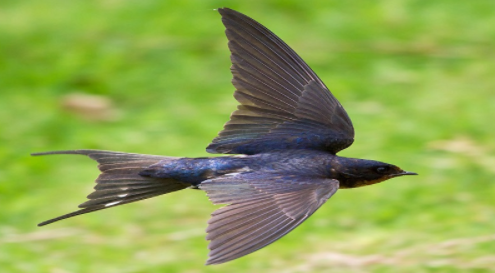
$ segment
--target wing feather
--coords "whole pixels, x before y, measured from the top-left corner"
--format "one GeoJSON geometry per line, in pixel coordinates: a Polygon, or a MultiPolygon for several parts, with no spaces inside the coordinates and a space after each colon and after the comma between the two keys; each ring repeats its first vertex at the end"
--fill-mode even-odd
{"type": "Polygon", "coordinates": [[[207,238],[210,242],[209,246],[210,252],[207,264],[217,264],[241,257],[259,249],[275,241],[295,228],[312,214],[329,198],[335,193],[339,185],[338,181],[329,179],[272,174],[245,173],[232,176],[225,176],[200,183],[200,189],[205,190],[211,201],[216,204],[229,204],[215,211],[208,223],[207,238]]]}
{"type": "Polygon", "coordinates": [[[316,149],[336,153],[352,144],[354,137],[354,131],[352,123],[344,109],[323,83],[305,62],[288,46],[279,38],[265,27],[247,16],[226,8],[219,9],[225,27],[231,53],[233,84],[236,89],[234,96],[240,104],[220,133],[207,148],[208,152],[214,153],[253,154],[279,149],[316,149]]]}

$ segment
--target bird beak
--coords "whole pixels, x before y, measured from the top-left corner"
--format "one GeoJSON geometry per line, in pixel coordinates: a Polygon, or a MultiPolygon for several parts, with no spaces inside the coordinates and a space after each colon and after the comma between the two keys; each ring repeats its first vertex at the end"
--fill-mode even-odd
{"type": "Polygon", "coordinates": [[[401,175],[399,176],[406,175],[418,175],[418,174],[414,172],[410,172],[404,171],[398,175],[401,175]]]}
{"type": "Polygon", "coordinates": [[[391,175],[391,177],[396,177],[406,175],[418,175],[418,174],[414,172],[410,172],[404,171],[403,172],[391,175]]]}

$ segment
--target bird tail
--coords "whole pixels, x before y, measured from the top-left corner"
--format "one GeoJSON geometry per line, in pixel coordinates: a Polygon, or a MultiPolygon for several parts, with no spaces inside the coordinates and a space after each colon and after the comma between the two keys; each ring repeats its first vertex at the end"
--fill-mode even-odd
{"type": "Polygon", "coordinates": [[[163,161],[172,161],[177,158],[171,157],[159,156],[95,150],[69,150],[67,151],[54,151],[38,153],[33,153],[32,156],[59,154],[76,154],[85,155],[98,162],[98,167],[101,173],[96,180],[96,185],[93,192],[87,196],[89,200],[79,205],[80,210],[70,213],[42,222],[37,226],[43,226],[60,220],[87,213],[133,202],[179,190],[192,186],[173,179],[156,178],[140,175],[140,172],[150,165],[163,161]]]}

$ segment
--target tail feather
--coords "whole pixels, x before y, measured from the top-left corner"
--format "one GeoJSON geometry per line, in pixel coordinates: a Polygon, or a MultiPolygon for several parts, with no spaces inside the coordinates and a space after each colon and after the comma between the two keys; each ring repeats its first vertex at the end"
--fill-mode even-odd
{"type": "Polygon", "coordinates": [[[56,151],[31,154],[35,156],[41,155],[62,154],[78,154],[85,155],[93,159],[99,163],[98,168],[102,172],[96,180],[97,185],[93,188],[96,190],[87,196],[89,200],[78,206],[83,209],[60,216],[38,224],[38,227],[75,216],[120,205],[126,204],[183,189],[192,185],[171,179],[155,178],[139,175],[141,171],[151,165],[163,160],[174,160],[177,158],[171,157],[127,153],[96,150],[70,150],[68,151],[56,151]]]}

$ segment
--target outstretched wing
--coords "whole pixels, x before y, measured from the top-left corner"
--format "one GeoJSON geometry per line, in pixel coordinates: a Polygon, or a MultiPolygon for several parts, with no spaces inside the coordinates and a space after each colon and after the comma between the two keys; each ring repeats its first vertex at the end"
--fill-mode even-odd
{"type": "Polygon", "coordinates": [[[329,198],[335,193],[339,186],[339,181],[331,179],[313,178],[287,175],[247,173],[233,176],[226,176],[201,183],[199,187],[206,192],[211,201],[216,204],[229,204],[228,206],[218,209],[212,214],[207,231],[207,239],[211,241],[209,245],[210,252],[207,264],[220,264],[244,256],[266,246],[280,238],[295,228],[311,215],[329,198]]]}
{"type": "Polygon", "coordinates": [[[226,29],[231,55],[233,78],[232,82],[236,89],[234,96],[240,103],[237,110],[232,113],[230,121],[225,124],[224,128],[206,149],[211,153],[242,154],[254,154],[279,149],[315,149],[336,153],[352,144],[354,137],[354,130],[350,119],[342,106],[313,71],[294,51],[272,32],[251,18],[228,8],[220,8],[219,11],[226,29]]]}

